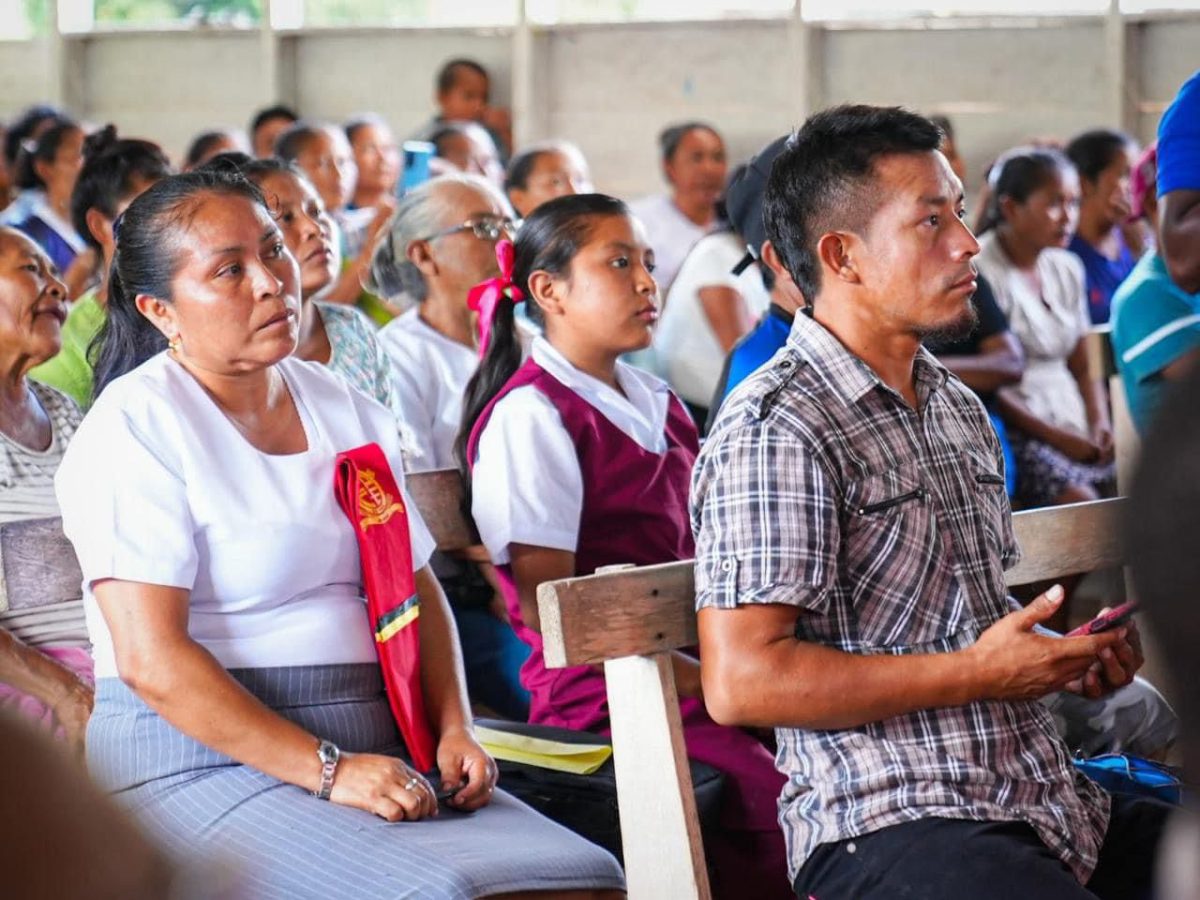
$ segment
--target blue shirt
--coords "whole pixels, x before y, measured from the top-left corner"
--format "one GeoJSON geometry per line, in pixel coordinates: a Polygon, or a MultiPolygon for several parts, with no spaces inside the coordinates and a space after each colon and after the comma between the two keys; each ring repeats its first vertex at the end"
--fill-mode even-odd
{"type": "Polygon", "coordinates": [[[747,377],[768,360],[786,343],[793,321],[794,316],[773,302],[756,327],[735,344],[726,359],[725,365],[710,407],[709,420],[713,421],[725,397],[747,377]]]}
{"type": "Polygon", "coordinates": [[[1150,424],[1168,383],[1161,376],[1162,370],[1188,353],[1200,347],[1200,294],[1187,294],[1171,280],[1161,255],[1148,252],[1114,296],[1111,340],[1131,415],[1139,432],[1144,433],[1150,424]]]}
{"type": "Polygon", "coordinates": [[[1136,260],[1118,231],[1116,235],[1120,249],[1117,260],[1111,260],[1099,252],[1089,243],[1077,234],[1072,239],[1068,249],[1082,260],[1085,268],[1087,300],[1090,317],[1093,324],[1103,324],[1109,321],[1112,298],[1116,290],[1134,268],[1136,260]]]}
{"type": "Polygon", "coordinates": [[[1160,197],[1172,191],[1200,189],[1200,69],[1181,88],[1177,96],[1160,121],[1158,133],[1157,192],[1160,197]]]}

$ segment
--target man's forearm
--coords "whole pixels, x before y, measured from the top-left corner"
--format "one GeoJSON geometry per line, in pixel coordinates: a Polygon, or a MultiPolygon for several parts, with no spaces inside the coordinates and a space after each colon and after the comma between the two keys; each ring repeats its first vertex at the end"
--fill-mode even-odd
{"type": "Polygon", "coordinates": [[[824,729],[850,728],[922,709],[962,705],[979,696],[973,665],[965,652],[910,655],[860,655],[784,637],[755,654],[712,660],[708,652],[701,658],[705,702],[715,721],[730,725],[824,729]]]}

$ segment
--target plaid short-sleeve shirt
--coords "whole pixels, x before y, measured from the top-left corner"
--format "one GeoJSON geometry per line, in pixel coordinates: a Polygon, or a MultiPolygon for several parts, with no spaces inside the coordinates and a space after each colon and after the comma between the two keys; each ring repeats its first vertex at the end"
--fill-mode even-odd
{"type": "MultiPolygon", "coordinates": [[[[784,349],[728,398],[696,464],[692,490],[698,607],[726,608],[763,603],[797,606],[796,638],[859,654],[951,652],[970,646],[983,630],[1010,611],[1002,572],[1019,559],[1004,484],[1002,454],[983,407],[975,396],[923,350],[915,362],[918,413],[821,325],[799,314],[784,349]]],[[[789,779],[779,804],[793,878],[816,846],[927,817],[1027,822],[1083,883],[1095,867],[1110,812],[1107,795],[1075,771],[1050,716],[1038,702],[979,701],[960,707],[922,710],[845,730],[778,729],[778,766],[789,779]]]]}

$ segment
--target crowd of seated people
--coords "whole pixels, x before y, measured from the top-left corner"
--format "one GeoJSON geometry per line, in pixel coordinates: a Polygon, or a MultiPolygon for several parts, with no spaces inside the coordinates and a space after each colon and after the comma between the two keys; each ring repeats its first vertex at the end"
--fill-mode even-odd
{"type": "Polygon", "coordinates": [[[458,57],[434,77],[435,115],[409,137],[433,148],[425,182],[405,185],[397,132],[373,112],[337,124],[274,105],[256,114],[248,131],[202,130],[175,166],[157,144],[38,105],[6,126],[3,171],[11,174],[0,238],[0,522],[59,517],[83,571],[82,600],[0,612],[0,705],[85,761],[90,777],[151,836],[164,868],[212,865],[234,874],[230,897],[620,897],[625,883],[616,858],[506,792],[472,725],[475,714],[605,735],[610,723],[602,669],[546,667],[537,586],[619,564],[651,565],[695,558],[700,647],[672,655],[688,758],[724,773],[720,812],[704,833],[715,897],[1148,897],[1164,807],[1107,793],[1075,771],[1070,757],[1115,752],[1163,759],[1180,731],[1174,710],[1144,678],[1137,626],[1066,639],[1044,628],[1065,601],[1057,587],[1023,607],[1006,593],[1003,572],[1018,560],[1009,511],[1114,496],[1116,453],[1107,388],[1087,364],[1088,335],[1111,321],[1113,353],[1135,424],[1148,434],[1200,352],[1197,78],[1185,85],[1151,147],[1107,128],[1008,149],[988,168],[975,234],[968,227],[966,170],[949,121],[895,108],[844,106],[822,112],[732,167],[721,132],[700,120],[666,127],[657,146],[668,193],[627,199],[596,192],[585,154],[564,139],[518,145],[483,65],[458,57]],[[406,489],[406,475],[457,469],[480,547],[440,553],[406,489]],[[412,586],[385,625],[367,621],[377,584],[369,534],[403,550],[412,586]],[[420,710],[401,712],[381,647],[403,634],[421,645],[408,676],[420,710]],[[333,482],[369,446],[387,475],[341,506],[333,482]]]}

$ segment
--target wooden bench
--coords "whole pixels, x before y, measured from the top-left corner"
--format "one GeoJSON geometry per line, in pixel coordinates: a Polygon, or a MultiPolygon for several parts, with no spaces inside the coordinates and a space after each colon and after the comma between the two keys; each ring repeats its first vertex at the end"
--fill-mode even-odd
{"type": "MultiPolygon", "coordinates": [[[[686,755],[670,652],[698,643],[691,561],[625,569],[541,584],[538,599],[546,663],[550,668],[603,663],[606,675],[626,875],[630,898],[710,898],[710,889],[686,755]]],[[[1006,576],[1010,587],[1118,566],[1123,562],[1118,540],[1118,521],[1126,501],[1115,499],[1015,513],[1012,521],[1024,556],[1006,576]]]]}

